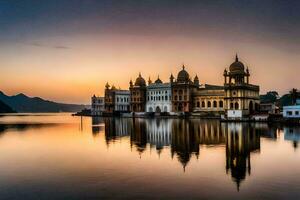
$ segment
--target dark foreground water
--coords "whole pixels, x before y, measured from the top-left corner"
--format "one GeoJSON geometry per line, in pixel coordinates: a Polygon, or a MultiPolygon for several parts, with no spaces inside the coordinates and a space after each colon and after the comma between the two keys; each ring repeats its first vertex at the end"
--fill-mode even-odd
{"type": "Polygon", "coordinates": [[[294,127],[278,127],[265,124],[231,123],[221,123],[217,120],[147,119],[112,119],[71,117],[67,114],[56,115],[6,116],[0,118],[0,199],[234,199],[300,199],[300,150],[297,145],[300,138],[300,128],[294,127]]]}

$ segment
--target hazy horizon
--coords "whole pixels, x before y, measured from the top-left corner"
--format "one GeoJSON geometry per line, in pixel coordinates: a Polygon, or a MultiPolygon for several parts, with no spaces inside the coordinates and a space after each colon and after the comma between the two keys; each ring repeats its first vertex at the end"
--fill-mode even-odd
{"type": "Polygon", "coordinates": [[[29,96],[38,96],[49,100],[67,103],[90,103],[90,98],[93,94],[103,95],[105,82],[128,90],[130,78],[134,81],[140,71],[146,81],[150,76],[153,81],[159,76],[164,81],[168,81],[171,73],[176,77],[183,63],[192,78],[197,74],[201,84],[223,84],[223,72],[234,60],[235,54],[238,53],[240,60],[251,70],[250,82],[259,85],[261,94],[274,89],[282,95],[300,84],[299,77],[300,70],[298,62],[300,51],[299,1],[192,1],[160,1],[156,0],[148,1],[136,1],[132,0],[116,1],[95,1],[91,0],[83,1],[60,1],[56,0],[48,1],[6,1],[0,2],[0,22],[2,27],[0,31],[0,64],[1,68],[0,81],[0,90],[9,95],[23,93],[29,96]]]}

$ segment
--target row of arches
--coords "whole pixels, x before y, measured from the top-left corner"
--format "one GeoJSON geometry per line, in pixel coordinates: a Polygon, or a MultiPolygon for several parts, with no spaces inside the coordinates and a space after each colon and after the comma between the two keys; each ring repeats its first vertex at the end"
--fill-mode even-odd
{"type": "MultiPolygon", "coordinates": [[[[216,108],[220,107],[218,108],[223,108],[224,105],[222,100],[218,101],[214,100],[215,101],[207,101],[207,103],[204,101],[201,102],[201,107],[203,108],[207,107],[208,108],[213,108],[211,107],[216,108]]],[[[196,105],[198,107],[200,107],[200,102],[198,101],[196,105]]]]}
{"type": "Polygon", "coordinates": [[[166,106],[162,107],[158,106],[155,107],[155,110],[154,108],[150,106],[148,109],[148,112],[154,112],[159,113],[164,112],[168,112],[168,107],[166,106]]]}

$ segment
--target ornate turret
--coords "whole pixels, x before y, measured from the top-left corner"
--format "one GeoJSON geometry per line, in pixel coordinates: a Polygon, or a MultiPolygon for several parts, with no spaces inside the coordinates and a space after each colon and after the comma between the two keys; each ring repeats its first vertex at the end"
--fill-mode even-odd
{"type": "Polygon", "coordinates": [[[130,84],[130,88],[133,87],[133,83],[131,78],[129,84],[130,84]]]}
{"type": "Polygon", "coordinates": [[[198,88],[199,84],[199,79],[197,75],[196,75],[194,79],[194,83],[198,88]]]}
{"type": "Polygon", "coordinates": [[[170,79],[170,83],[173,83],[174,79],[174,77],[172,73],[171,74],[170,79]]]}
{"type": "Polygon", "coordinates": [[[113,85],[112,84],[111,90],[116,90],[116,87],[113,85]]]}
{"type": "Polygon", "coordinates": [[[152,84],[152,79],[151,81],[150,77],[149,75],[148,84],[148,85],[152,84]]]}
{"type": "Polygon", "coordinates": [[[159,74],[158,77],[156,81],[154,82],[157,84],[162,84],[162,82],[159,77],[159,74]]]}
{"type": "Polygon", "coordinates": [[[105,86],[106,89],[110,89],[110,86],[108,82],[107,82],[105,86]]]}

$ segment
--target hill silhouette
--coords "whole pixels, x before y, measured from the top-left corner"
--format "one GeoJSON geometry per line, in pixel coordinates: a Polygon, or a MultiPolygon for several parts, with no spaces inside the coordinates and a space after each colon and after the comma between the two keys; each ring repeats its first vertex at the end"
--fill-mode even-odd
{"type": "Polygon", "coordinates": [[[9,96],[0,91],[0,101],[12,108],[14,110],[18,112],[77,112],[87,107],[86,105],[71,104],[59,103],[47,100],[45,100],[39,97],[29,97],[22,93],[21,93],[17,95],[9,96]]]}

